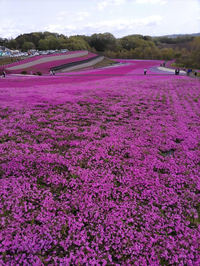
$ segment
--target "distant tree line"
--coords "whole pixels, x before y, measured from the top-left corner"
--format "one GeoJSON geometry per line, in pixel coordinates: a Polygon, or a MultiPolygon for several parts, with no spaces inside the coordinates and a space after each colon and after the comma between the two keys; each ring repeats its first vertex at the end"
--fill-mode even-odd
{"type": "Polygon", "coordinates": [[[87,50],[105,55],[111,58],[144,59],[161,59],[165,60],[176,59],[177,63],[189,67],[193,67],[200,68],[200,37],[186,36],[179,36],[175,38],[165,37],[167,36],[159,37],[154,37],[139,35],[130,35],[120,38],[116,38],[110,33],[104,33],[94,34],[90,36],[78,35],[68,37],[62,34],[47,32],[34,32],[27,34],[23,34],[14,39],[6,39],[0,38],[0,45],[5,46],[11,49],[18,49],[24,51],[32,49],[43,50],[54,50],[58,49],[79,50],[87,50]],[[180,44],[182,45],[180,49],[180,44]]]}

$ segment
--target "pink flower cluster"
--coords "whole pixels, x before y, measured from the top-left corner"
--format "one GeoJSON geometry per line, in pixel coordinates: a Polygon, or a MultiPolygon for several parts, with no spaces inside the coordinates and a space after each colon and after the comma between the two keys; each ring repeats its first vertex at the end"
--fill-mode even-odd
{"type": "MultiPolygon", "coordinates": [[[[67,76],[35,78],[18,78],[9,77],[0,83],[0,242],[0,265],[7,265],[181,265],[200,265],[200,181],[199,177],[200,167],[200,106],[199,81],[185,77],[169,76],[128,76],[135,68],[131,70],[130,65],[106,69],[104,73],[123,73],[123,76],[79,76],[67,76]]],[[[92,71],[93,75],[102,71],[92,71]]]]}

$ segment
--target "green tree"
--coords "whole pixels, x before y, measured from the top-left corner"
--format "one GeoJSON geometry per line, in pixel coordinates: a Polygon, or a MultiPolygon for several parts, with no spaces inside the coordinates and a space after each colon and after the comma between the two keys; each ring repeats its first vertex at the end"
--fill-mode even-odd
{"type": "Polygon", "coordinates": [[[30,38],[31,40],[34,44],[37,49],[38,49],[39,43],[40,40],[43,39],[43,33],[41,32],[35,32],[31,34],[30,38]]]}
{"type": "Polygon", "coordinates": [[[48,50],[49,48],[49,44],[48,40],[44,39],[42,39],[39,41],[38,48],[40,50],[48,50]]]}
{"type": "Polygon", "coordinates": [[[129,35],[124,37],[119,40],[122,47],[122,48],[131,51],[129,50],[134,49],[138,47],[145,47],[149,45],[148,43],[150,42],[152,43],[151,45],[153,46],[153,42],[148,40],[143,39],[141,35],[129,35]]]}
{"type": "Polygon", "coordinates": [[[97,51],[114,50],[116,49],[117,41],[116,43],[116,38],[110,33],[105,33],[101,34],[101,33],[99,34],[93,34],[91,37],[90,42],[90,46],[95,48],[97,51]]]}
{"type": "Polygon", "coordinates": [[[68,38],[66,48],[70,50],[88,50],[90,47],[86,41],[82,38],[77,36],[72,36],[68,38]]]}
{"type": "Polygon", "coordinates": [[[17,47],[17,43],[15,39],[10,39],[12,40],[9,40],[7,47],[11,49],[16,49],[17,47]]]}
{"type": "Polygon", "coordinates": [[[53,50],[60,49],[60,43],[58,39],[59,38],[57,38],[53,36],[50,36],[45,39],[48,41],[48,46],[50,50],[53,50]]]}
{"type": "Polygon", "coordinates": [[[171,48],[164,48],[162,49],[161,50],[161,59],[168,60],[169,60],[173,59],[175,54],[173,49],[171,48]]]}
{"type": "Polygon", "coordinates": [[[35,47],[34,43],[26,41],[26,42],[23,43],[22,49],[23,51],[27,51],[31,49],[34,49],[35,47]]]}
{"type": "Polygon", "coordinates": [[[62,36],[63,37],[59,37],[58,41],[59,43],[59,47],[62,49],[66,49],[67,48],[67,44],[68,40],[66,37],[62,36]]]}

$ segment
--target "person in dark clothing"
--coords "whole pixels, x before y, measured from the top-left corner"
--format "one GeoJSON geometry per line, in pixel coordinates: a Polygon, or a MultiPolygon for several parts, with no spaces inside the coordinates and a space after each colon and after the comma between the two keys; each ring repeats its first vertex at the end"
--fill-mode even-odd
{"type": "Polygon", "coordinates": [[[147,69],[144,69],[144,75],[148,74],[147,73],[147,69]]]}
{"type": "Polygon", "coordinates": [[[7,77],[6,76],[6,73],[4,69],[2,73],[3,78],[7,77]]]}
{"type": "Polygon", "coordinates": [[[192,75],[192,69],[188,69],[187,72],[188,77],[191,73],[192,75]]]}

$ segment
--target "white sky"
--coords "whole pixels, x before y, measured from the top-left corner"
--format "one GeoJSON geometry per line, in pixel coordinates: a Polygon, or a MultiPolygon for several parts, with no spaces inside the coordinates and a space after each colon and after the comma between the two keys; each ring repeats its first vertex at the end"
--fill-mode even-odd
{"type": "Polygon", "coordinates": [[[191,33],[200,32],[200,0],[0,0],[0,37],[6,38],[15,37],[23,33],[42,31],[48,31],[62,33],[68,36],[79,34],[90,35],[94,33],[100,33],[109,32],[115,35],[115,37],[121,37],[130,34],[140,34],[154,36],[170,34],[191,33]]]}

